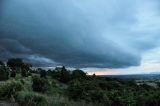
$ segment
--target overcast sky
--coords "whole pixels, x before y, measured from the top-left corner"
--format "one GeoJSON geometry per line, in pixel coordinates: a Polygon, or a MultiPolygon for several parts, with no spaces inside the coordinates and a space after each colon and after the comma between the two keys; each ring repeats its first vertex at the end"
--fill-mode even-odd
{"type": "Polygon", "coordinates": [[[0,59],[5,60],[9,58],[16,57],[22,58],[26,61],[32,63],[36,67],[54,67],[58,65],[64,65],[70,67],[81,68],[90,74],[94,73],[99,74],[126,74],[145,73],[160,72],[160,0],[1,0],[0,3],[0,59]]]}

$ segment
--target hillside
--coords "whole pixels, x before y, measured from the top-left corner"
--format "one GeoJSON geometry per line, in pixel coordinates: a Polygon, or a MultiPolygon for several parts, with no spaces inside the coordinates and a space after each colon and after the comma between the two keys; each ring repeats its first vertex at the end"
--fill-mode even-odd
{"type": "Polygon", "coordinates": [[[158,106],[160,103],[160,84],[159,80],[155,79],[141,80],[136,80],[132,78],[126,78],[126,75],[124,79],[122,78],[116,78],[105,76],[97,76],[95,75],[89,76],[81,70],[77,69],[72,71],[66,69],[64,66],[60,68],[55,68],[54,70],[50,70],[46,71],[42,69],[32,69],[31,66],[19,59],[12,59],[7,62],[7,65],[1,63],[0,68],[0,104],[4,104],[2,105],[7,106],[53,106],[102,106],[158,106]]]}

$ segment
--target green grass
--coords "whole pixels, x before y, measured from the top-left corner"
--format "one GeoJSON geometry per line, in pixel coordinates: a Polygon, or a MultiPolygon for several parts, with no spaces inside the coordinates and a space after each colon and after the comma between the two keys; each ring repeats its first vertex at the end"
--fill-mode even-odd
{"type": "Polygon", "coordinates": [[[18,98],[16,98],[19,104],[23,106],[47,106],[48,104],[47,105],[47,100],[45,96],[41,94],[29,91],[20,91],[22,92],[18,92],[17,97],[18,98]]]}

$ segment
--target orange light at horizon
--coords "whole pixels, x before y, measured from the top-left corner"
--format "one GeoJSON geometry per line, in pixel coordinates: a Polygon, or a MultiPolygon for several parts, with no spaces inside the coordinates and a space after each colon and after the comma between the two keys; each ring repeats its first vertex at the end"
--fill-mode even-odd
{"type": "Polygon", "coordinates": [[[93,72],[88,72],[87,71],[88,75],[94,75],[92,74],[99,75],[113,75],[115,73],[111,72],[101,71],[95,71],[93,72]]]}

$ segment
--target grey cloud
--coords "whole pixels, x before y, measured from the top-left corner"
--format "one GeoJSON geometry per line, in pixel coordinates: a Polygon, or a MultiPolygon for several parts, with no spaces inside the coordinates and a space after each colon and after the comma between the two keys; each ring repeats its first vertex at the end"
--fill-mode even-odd
{"type": "Polygon", "coordinates": [[[153,45],[155,38],[150,42],[150,34],[147,40],[142,41],[144,37],[139,40],[140,32],[135,32],[131,31],[131,27],[137,22],[136,13],[137,4],[130,1],[124,1],[120,2],[116,1],[108,1],[102,0],[102,2],[94,0],[80,1],[75,2],[74,0],[67,1],[65,0],[60,1],[52,0],[20,0],[22,1],[16,0],[12,1],[3,2],[3,8],[1,8],[0,25],[0,38],[3,40],[0,40],[0,50],[3,50],[0,56],[2,58],[5,49],[10,55],[15,56],[19,56],[37,65],[50,66],[60,64],[69,66],[74,67],[104,67],[115,68],[124,67],[135,66],[140,64],[142,52],[151,48],[156,47],[153,45]],[[5,41],[2,39],[10,39],[5,41]]]}
{"type": "Polygon", "coordinates": [[[0,48],[3,48],[4,52],[6,49],[6,51],[10,51],[10,52],[19,54],[19,53],[23,54],[22,53],[26,54],[24,53],[31,53],[31,50],[25,47],[18,42],[18,41],[10,39],[0,39],[0,48]]]}
{"type": "Polygon", "coordinates": [[[41,67],[45,66],[43,67],[49,66],[53,66],[54,62],[53,61],[49,59],[39,55],[40,54],[35,54],[32,50],[26,47],[17,41],[12,39],[0,39],[0,49],[1,53],[0,54],[1,60],[7,61],[5,60],[8,58],[12,58],[19,57],[24,59],[25,61],[30,63],[37,67],[41,67]]]}

